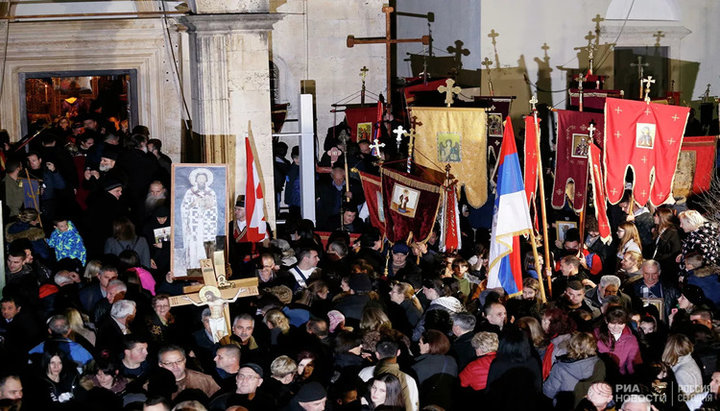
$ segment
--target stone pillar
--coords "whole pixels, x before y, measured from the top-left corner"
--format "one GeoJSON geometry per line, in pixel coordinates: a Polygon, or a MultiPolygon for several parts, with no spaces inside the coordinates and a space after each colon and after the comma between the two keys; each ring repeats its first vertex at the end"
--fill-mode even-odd
{"type": "MultiPolygon", "coordinates": [[[[274,227],[275,223],[271,119],[268,36],[273,24],[281,19],[282,15],[259,12],[251,13],[237,13],[232,13],[207,15],[201,14],[185,16],[179,20],[187,26],[190,40],[190,65],[192,84],[192,115],[193,131],[203,142],[203,159],[207,162],[228,164],[230,181],[229,208],[245,183],[245,158],[244,137],[251,122],[259,165],[263,178],[268,222],[274,227]]],[[[207,12],[217,12],[222,10],[211,9],[207,12]]]]}

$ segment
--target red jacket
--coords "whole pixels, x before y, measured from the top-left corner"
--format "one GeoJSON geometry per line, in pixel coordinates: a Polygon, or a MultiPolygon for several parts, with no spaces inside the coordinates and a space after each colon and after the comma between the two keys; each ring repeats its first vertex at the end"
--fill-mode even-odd
{"type": "Polygon", "coordinates": [[[638,342],[636,338],[632,333],[629,325],[626,325],[619,339],[614,344],[612,348],[601,340],[598,327],[594,330],[594,334],[597,339],[598,353],[608,353],[618,366],[619,372],[623,375],[633,374],[635,370],[635,366],[642,363],[638,342]]]}
{"type": "Polygon", "coordinates": [[[479,391],[485,389],[487,385],[488,373],[492,362],[496,356],[496,352],[490,353],[480,357],[470,363],[463,369],[459,375],[462,388],[463,387],[470,387],[474,390],[479,391]]]}

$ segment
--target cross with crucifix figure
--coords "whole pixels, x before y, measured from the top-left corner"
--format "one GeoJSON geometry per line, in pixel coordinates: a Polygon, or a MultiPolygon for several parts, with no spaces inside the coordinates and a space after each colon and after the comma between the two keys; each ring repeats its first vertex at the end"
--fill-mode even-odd
{"type": "Polygon", "coordinates": [[[360,76],[362,80],[361,91],[361,106],[364,106],[365,101],[366,87],[366,80],[367,74],[369,70],[366,66],[363,66],[360,70],[360,76]]]}
{"type": "Polygon", "coordinates": [[[445,103],[447,107],[451,107],[453,103],[454,99],[454,94],[460,94],[462,90],[459,86],[454,86],[455,82],[453,79],[446,79],[446,86],[439,86],[437,89],[438,92],[446,94],[445,99],[445,103]]]}
{"type": "Polygon", "coordinates": [[[391,104],[392,88],[392,45],[399,43],[419,42],[427,46],[430,42],[430,36],[426,35],[420,38],[408,39],[392,39],[391,34],[391,18],[394,8],[389,6],[383,6],[382,11],[385,15],[386,25],[386,30],[385,37],[356,38],[352,35],[348,35],[346,42],[348,48],[352,48],[356,44],[385,44],[386,50],[386,68],[387,104],[391,104]]]}
{"type": "Polygon", "coordinates": [[[644,99],[646,103],[650,103],[650,98],[649,96],[651,84],[653,84],[657,81],[652,78],[652,76],[648,76],[647,78],[642,80],[642,83],[646,84],[645,85],[645,95],[644,99]]]}
{"type": "Polygon", "coordinates": [[[238,298],[258,295],[258,278],[250,278],[227,281],[225,273],[225,260],[223,251],[215,251],[212,259],[206,259],[200,260],[201,271],[203,276],[204,285],[195,285],[183,287],[184,295],[170,296],[169,300],[171,306],[181,306],[188,305],[203,306],[207,305],[211,313],[209,321],[213,341],[218,342],[225,336],[230,334],[231,327],[228,303],[234,303],[238,298]]]}
{"type": "Polygon", "coordinates": [[[637,67],[638,71],[638,76],[640,84],[639,93],[639,98],[642,99],[643,97],[643,89],[642,85],[644,76],[644,68],[649,66],[648,62],[644,63],[642,61],[642,56],[637,56],[637,63],[631,63],[630,66],[633,67],[637,67]]]}
{"type": "Polygon", "coordinates": [[[464,42],[460,40],[456,40],[454,43],[456,47],[450,46],[447,47],[447,53],[455,54],[455,58],[457,66],[458,72],[462,67],[462,62],[461,60],[462,56],[468,56],[471,52],[467,49],[463,49],[464,42]]]}

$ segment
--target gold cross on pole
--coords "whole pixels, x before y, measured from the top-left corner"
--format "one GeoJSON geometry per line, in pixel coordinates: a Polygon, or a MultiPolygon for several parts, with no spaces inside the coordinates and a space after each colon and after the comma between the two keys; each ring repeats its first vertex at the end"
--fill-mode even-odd
{"type": "Polygon", "coordinates": [[[356,44],[385,44],[386,50],[386,69],[387,103],[391,104],[392,86],[392,45],[397,43],[420,42],[424,45],[430,44],[430,36],[425,35],[420,38],[406,39],[392,39],[391,34],[391,18],[394,8],[389,6],[384,6],[381,10],[385,13],[386,27],[385,37],[356,38],[352,35],[348,35],[346,42],[347,48],[352,48],[356,44]]]}
{"type": "Polygon", "coordinates": [[[583,38],[586,39],[588,42],[588,47],[590,47],[592,46],[592,42],[596,37],[593,33],[592,31],[588,31],[588,34],[583,38]]]}
{"type": "Polygon", "coordinates": [[[366,66],[363,66],[360,70],[360,76],[362,80],[362,81],[364,84],[369,70],[366,66]]]}
{"type": "Polygon", "coordinates": [[[453,79],[446,79],[446,86],[440,86],[436,89],[441,93],[446,93],[445,99],[445,103],[447,107],[451,107],[453,103],[454,99],[454,94],[459,94],[462,90],[459,86],[454,86],[455,82],[453,79]]]}
{"type": "Polygon", "coordinates": [[[645,97],[644,99],[646,103],[650,103],[650,98],[649,96],[651,84],[653,84],[657,81],[652,78],[652,76],[648,76],[648,77],[642,80],[642,81],[645,85],[645,97]]]}

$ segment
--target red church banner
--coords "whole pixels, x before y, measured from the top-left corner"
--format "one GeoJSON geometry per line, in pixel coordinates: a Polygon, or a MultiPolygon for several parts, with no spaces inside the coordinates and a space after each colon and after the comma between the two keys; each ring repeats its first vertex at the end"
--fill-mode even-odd
{"type": "Polygon", "coordinates": [[[359,140],[365,139],[369,141],[373,140],[375,125],[377,121],[377,107],[374,105],[360,108],[353,108],[349,107],[345,109],[345,114],[348,126],[350,128],[352,141],[356,142],[359,140]]]}
{"type": "Polygon", "coordinates": [[[536,193],[538,176],[537,175],[538,169],[537,134],[537,130],[535,123],[534,116],[528,115],[525,119],[524,164],[524,183],[527,201],[529,205],[532,203],[533,198],[535,198],[536,193]]]}
{"type": "Polygon", "coordinates": [[[595,211],[595,215],[598,222],[598,228],[600,235],[600,239],[606,244],[612,243],[612,237],[610,225],[607,215],[606,193],[604,185],[604,180],[602,174],[601,163],[601,149],[596,145],[591,143],[589,162],[591,171],[590,174],[593,191],[593,206],[595,211]]]}
{"type": "Polygon", "coordinates": [[[699,136],[697,137],[685,137],[682,144],[681,152],[681,156],[686,155],[690,158],[694,171],[694,176],[692,182],[692,193],[699,194],[710,189],[711,181],[716,159],[716,148],[717,136],[699,136]]]}
{"type": "Polygon", "coordinates": [[[571,206],[576,212],[580,212],[584,207],[586,198],[588,165],[587,160],[590,143],[597,143],[602,141],[604,120],[603,115],[599,113],[558,110],[558,126],[557,147],[555,167],[555,177],[551,203],[554,209],[562,209],[565,205],[566,187],[569,182],[574,182],[574,195],[571,206]],[[592,122],[595,128],[593,135],[593,142],[589,141],[589,133],[588,128],[592,122]]]}
{"type": "Polygon", "coordinates": [[[423,242],[427,240],[431,233],[436,220],[443,188],[440,184],[433,184],[422,178],[403,172],[382,167],[381,171],[383,206],[385,217],[385,228],[386,236],[390,242],[406,241],[412,233],[412,239],[418,242],[423,242]]]}
{"type": "Polygon", "coordinates": [[[625,178],[628,167],[632,169],[634,174],[633,195],[636,202],[643,206],[649,201],[654,205],[662,204],[672,193],[672,183],[690,108],[637,101],[607,98],[605,110],[605,141],[603,162],[605,167],[605,180],[608,199],[612,204],[618,203],[622,198],[625,185],[625,178]]]}
{"type": "Polygon", "coordinates": [[[380,177],[360,171],[357,171],[360,177],[365,199],[367,204],[371,224],[375,227],[379,229],[383,236],[385,233],[385,220],[383,206],[383,201],[380,177]]]}

